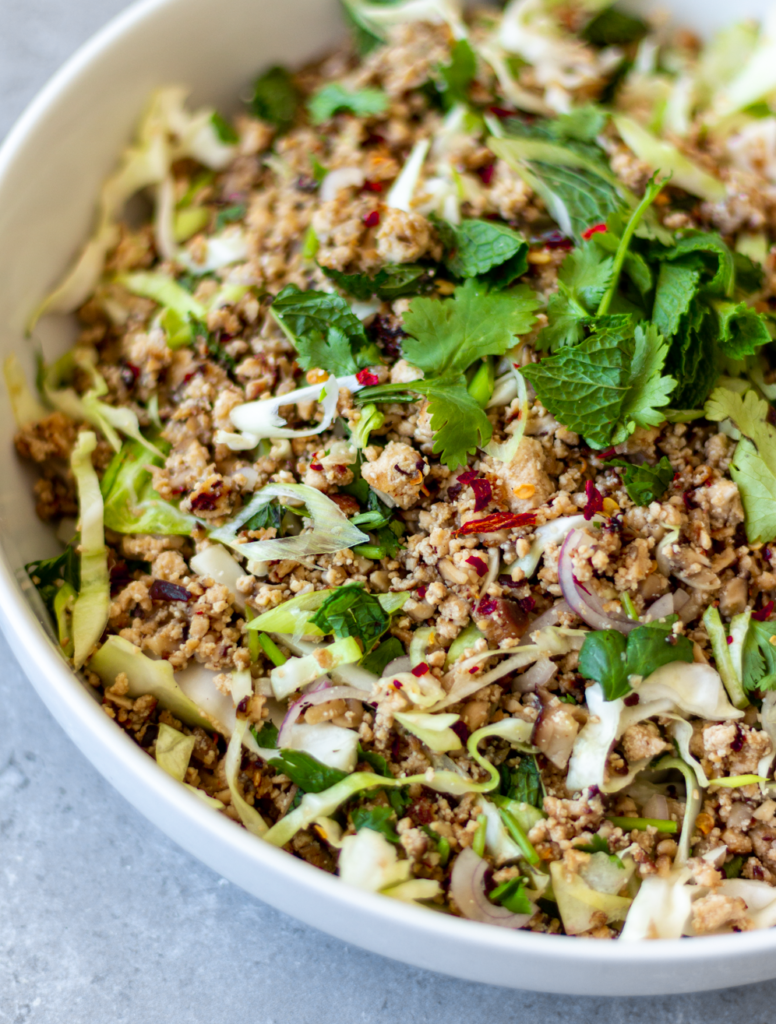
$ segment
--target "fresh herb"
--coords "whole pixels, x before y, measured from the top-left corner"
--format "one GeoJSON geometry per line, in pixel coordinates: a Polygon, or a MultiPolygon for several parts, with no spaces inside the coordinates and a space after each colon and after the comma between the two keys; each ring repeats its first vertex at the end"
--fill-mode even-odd
{"type": "Polygon", "coordinates": [[[211,117],[211,123],[219,140],[225,144],[230,145],[236,145],[239,141],[239,136],[237,132],[230,122],[225,119],[219,112],[214,111],[211,117]]]}
{"type": "Polygon", "coordinates": [[[620,869],[624,869],[623,863],[619,856],[610,852],[608,840],[599,834],[595,834],[589,844],[574,844],[575,849],[592,854],[602,852],[606,854],[612,862],[617,865],[620,869]]]}
{"type": "Polygon", "coordinates": [[[582,31],[582,37],[591,44],[604,47],[625,45],[639,41],[648,33],[648,25],[641,19],[612,7],[608,7],[595,16],[585,27],[582,31]]]}
{"type": "Polygon", "coordinates": [[[289,285],[278,294],[271,307],[271,314],[297,349],[297,360],[303,369],[323,369],[337,377],[355,373],[359,369],[379,362],[379,352],[367,339],[363,325],[344,299],[337,294],[314,291],[301,291],[296,285],[289,285]]]}
{"type": "Polygon", "coordinates": [[[558,273],[558,291],[550,297],[547,310],[548,324],[539,334],[536,347],[541,351],[556,351],[561,348],[578,344],[584,337],[586,328],[591,324],[596,310],[612,279],[614,257],[605,254],[592,238],[569,253],[563,262],[558,273]]]}
{"type": "Polygon", "coordinates": [[[771,642],[776,633],[776,622],[771,621],[761,622],[751,618],[744,642],[742,656],[743,684],[747,691],[760,690],[764,691],[776,688],[776,646],[771,642]]]}
{"type": "Polygon", "coordinates": [[[310,164],[312,172],[312,175],[317,184],[321,184],[324,179],[329,172],[327,168],[312,154],[310,156],[310,164]]]}
{"type": "Polygon", "coordinates": [[[218,211],[215,223],[215,231],[218,232],[223,230],[227,225],[238,222],[244,218],[246,213],[246,205],[243,203],[229,206],[218,211]]]}
{"type": "Polygon", "coordinates": [[[336,82],[332,82],[323,86],[308,100],[307,107],[312,123],[319,126],[339,112],[346,112],[361,118],[383,114],[387,110],[389,103],[388,96],[379,89],[365,88],[353,91],[336,82]]]}
{"type": "Polygon", "coordinates": [[[259,746],[265,749],[277,749],[278,728],[270,721],[266,721],[261,728],[257,730],[255,726],[251,726],[251,731],[259,746]]]}
{"type": "Polygon", "coordinates": [[[400,844],[400,838],[395,828],[396,812],[390,807],[379,806],[370,808],[358,807],[352,813],[351,818],[354,829],[358,832],[363,828],[368,828],[381,834],[389,841],[395,844],[400,844]]]}
{"type": "Polygon", "coordinates": [[[544,798],[544,788],[540,772],[535,757],[528,755],[520,756],[519,764],[515,768],[502,763],[499,770],[500,778],[500,794],[512,800],[542,809],[544,798]]]}
{"type": "Polygon", "coordinates": [[[255,635],[258,643],[261,649],[274,666],[279,667],[285,664],[288,660],[279,648],[268,634],[256,631],[252,631],[250,635],[255,635]]]}
{"type": "Polygon", "coordinates": [[[421,824],[420,828],[431,841],[440,859],[439,863],[441,867],[445,867],[449,860],[451,852],[450,844],[447,838],[441,835],[428,825],[421,824]]]}
{"type": "Polygon", "coordinates": [[[744,863],[744,859],[741,855],[734,856],[734,857],[722,867],[727,879],[740,877],[744,863]]]}
{"type": "Polygon", "coordinates": [[[730,420],[742,435],[738,443],[730,467],[731,476],[738,486],[744,508],[747,537],[750,544],[773,541],[776,537],[776,428],[767,421],[769,405],[750,389],[743,395],[721,387],[713,391],[704,409],[705,417],[713,421],[730,420]]]}
{"type": "MultiPolygon", "coordinates": [[[[375,752],[365,750],[359,743],[358,750],[358,759],[371,766],[375,773],[386,778],[393,778],[387,760],[381,755],[375,752]]],[[[393,809],[400,818],[405,812],[412,802],[405,790],[392,787],[384,791],[393,809]]]]}
{"type": "Polygon", "coordinates": [[[377,598],[365,591],[363,583],[355,583],[339,589],[325,600],[309,621],[318,628],[326,635],[333,634],[338,638],[355,637],[361,642],[364,653],[369,653],[382,635],[386,632],[390,623],[390,615],[384,611],[377,598]]]}
{"type": "Polygon", "coordinates": [[[277,531],[280,531],[283,515],[283,508],[274,502],[270,502],[260,508],[256,513],[242,524],[241,530],[249,532],[273,528],[277,531]]]}
{"type": "Polygon", "coordinates": [[[491,293],[482,282],[471,279],[456,289],[452,299],[442,300],[421,297],[413,300],[403,322],[404,329],[409,336],[402,340],[403,352],[408,361],[425,372],[424,379],[405,384],[391,384],[362,389],[357,398],[359,402],[414,401],[408,391],[428,397],[432,429],[434,433],[433,449],[451,469],[467,464],[469,456],[488,443],[492,435],[492,426],[479,404],[468,392],[465,372],[473,363],[490,355],[501,355],[514,346],[516,336],[530,331],[538,303],[535,294],[527,286],[519,286],[508,293],[491,293]]]}
{"type": "Polygon", "coordinates": [[[381,643],[360,662],[360,667],[370,672],[381,678],[387,665],[397,658],[402,657],[405,653],[403,644],[396,637],[391,637],[381,643]]]}
{"type": "Polygon", "coordinates": [[[471,218],[463,220],[458,227],[436,218],[435,223],[445,247],[444,263],[450,272],[460,278],[482,277],[492,288],[506,288],[526,272],[528,265],[527,258],[528,246],[522,235],[505,225],[495,222],[471,218]]]}
{"type": "Polygon", "coordinates": [[[535,909],[525,893],[525,884],[523,878],[516,878],[502,883],[490,892],[489,899],[493,902],[499,904],[515,914],[533,914],[535,909]]]}
{"type": "Polygon", "coordinates": [[[636,505],[647,506],[653,501],[660,500],[670,485],[674,475],[674,471],[667,457],[663,456],[655,467],[647,464],[637,465],[630,463],[623,459],[610,459],[607,464],[623,468],[622,479],[630,498],[636,505]]]}
{"type": "Polygon", "coordinates": [[[467,40],[462,39],[455,42],[451,49],[450,64],[436,66],[435,84],[443,105],[446,110],[457,104],[467,104],[469,88],[476,74],[477,68],[477,61],[476,54],[467,40]]]}
{"type": "Polygon", "coordinates": [[[80,588],[80,561],[75,544],[70,543],[61,554],[49,559],[29,563],[24,567],[49,611],[53,613],[54,601],[63,583],[69,585],[77,592],[80,588]]]}
{"type": "Polygon", "coordinates": [[[414,295],[427,291],[431,284],[428,268],[417,264],[385,264],[374,277],[365,274],[347,274],[324,266],[320,267],[324,274],[333,281],[346,293],[361,301],[367,301],[374,296],[389,301],[403,296],[414,295]]]}
{"type": "Polygon", "coordinates": [[[271,758],[268,763],[281,773],[285,775],[305,793],[320,793],[348,777],[348,773],[325,765],[312,756],[302,751],[283,749],[278,757],[271,758]]]}
{"type": "Polygon", "coordinates": [[[190,316],[189,319],[194,340],[203,344],[207,352],[218,364],[231,373],[236,372],[236,362],[215,335],[210,332],[204,322],[190,316]]]}
{"type": "Polygon", "coordinates": [[[254,116],[273,125],[281,132],[287,131],[293,124],[300,101],[299,93],[288,70],[281,66],[274,66],[256,80],[251,105],[251,110],[254,116]]]}
{"type": "Polygon", "coordinates": [[[646,677],[663,665],[676,661],[693,662],[693,645],[687,637],[673,635],[671,628],[677,616],[669,616],[661,622],[650,623],[634,628],[627,637],[615,630],[592,631],[587,633],[579,657],[579,671],[584,678],[594,680],[601,685],[605,700],[611,701],[627,695],[631,691],[630,676],[646,677]]]}

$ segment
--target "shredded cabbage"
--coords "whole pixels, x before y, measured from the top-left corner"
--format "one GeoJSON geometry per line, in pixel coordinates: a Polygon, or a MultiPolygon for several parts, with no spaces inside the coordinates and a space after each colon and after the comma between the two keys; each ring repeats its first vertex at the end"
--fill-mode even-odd
{"type": "Polygon", "coordinates": [[[451,727],[460,720],[460,716],[456,714],[433,714],[418,712],[401,713],[396,711],[393,716],[403,727],[416,736],[430,749],[439,753],[444,753],[461,748],[461,741],[451,727]]]}
{"type": "Polygon", "coordinates": [[[284,743],[284,748],[306,752],[327,766],[351,773],[357,765],[359,737],[357,731],[339,726],[327,721],[314,724],[301,723],[292,726],[288,741],[284,743]]]}
{"type": "Polygon", "coordinates": [[[183,782],[196,741],[193,735],[186,735],[164,723],[160,723],[155,748],[155,758],[160,767],[179,782],[183,782]]]}
{"type": "Polygon", "coordinates": [[[238,778],[241,763],[243,739],[248,727],[247,720],[238,719],[232,734],[227,750],[224,766],[225,774],[233,805],[246,829],[256,836],[266,838],[268,831],[268,826],[258,811],[246,801],[239,787],[238,778]]]}
{"type": "Polygon", "coordinates": [[[327,646],[321,646],[309,655],[290,659],[285,664],[273,668],[270,674],[271,685],[276,698],[282,700],[298,689],[312,682],[341,665],[359,661],[363,654],[358,640],[354,637],[344,637],[327,646]]]}
{"type": "Polygon", "coordinates": [[[506,431],[512,435],[508,440],[500,444],[489,442],[485,449],[486,454],[497,460],[509,464],[514,459],[524,435],[529,413],[528,394],[525,379],[514,365],[512,369],[517,385],[517,394],[519,401],[519,415],[517,419],[512,421],[506,431]]]}
{"type": "Polygon", "coordinates": [[[276,559],[293,559],[298,561],[310,556],[341,551],[369,541],[369,537],[350,523],[335,502],[319,491],[306,485],[271,483],[262,488],[239,514],[224,526],[211,533],[211,539],[219,541],[250,559],[264,561],[276,559]],[[312,519],[312,530],[303,532],[297,536],[239,544],[236,540],[240,528],[263,507],[278,498],[289,498],[303,502],[312,519]]]}
{"type": "Polygon", "coordinates": [[[494,859],[497,866],[519,859],[523,854],[520,848],[511,837],[505,827],[497,807],[483,796],[479,796],[476,807],[477,811],[485,816],[486,820],[485,837],[485,846],[487,851],[494,859]]]}
{"type": "Polygon", "coordinates": [[[4,378],[16,425],[21,428],[31,423],[37,422],[45,418],[47,412],[29,388],[21,363],[14,352],[5,359],[3,366],[4,378]]]}
{"type": "MultiPolygon", "coordinates": [[[[337,591],[333,588],[309,592],[288,600],[253,619],[248,625],[248,629],[281,634],[291,634],[295,636],[320,637],[324,635],[318,626],[314,625],[310,620],[317,609],[337,591]]],[[[383,593],[374,595],[383,609],[389,614],[400,610],[410,597],[410,591],[393,593],[383,593]]]]}
{"type": "Polygon", "coordinates": [[[430,139],[422,139],[416,142],[399,175],[386,196],[386,205],[406,212],[411,212],[412,206],[412,201],[430,146],[430,139]]]}
{"type": "Polygon", "coordinates": [[[71,457],[71,466],[76,482],[78,493],[80,529],[80,589],[72,610],[72,626],[74,650],[73,658],[75,668],[80,668],[89,657],[104,631],[108,621],[110,602],[110,583],[103,520],[103,502],[98,479],[90,458],[97,445],[95,433],[85,431],[80,434],[71,457]]]}
{"type": "Polygon", "coordinates": [[[664,938],[680,938],[685,932],[691,915],[692,889],[685,884],[691,875],[687,868],[679,868],[666,877],[651,875],[644,879],[629,911],[620,938],[625,941],[664,938]]]}
{"type": "Polygon", "coordinates": [[[198,522],[196,518],[180,511],[177,507],[161,498],[154,489],[149,466],[163,461],[149,453],[146,446],[134,441],[124,442],[120,451],[115,455],[102,480],[101,487],[104,503],[105,527],[123,534],[190,535],[198,522]]]}

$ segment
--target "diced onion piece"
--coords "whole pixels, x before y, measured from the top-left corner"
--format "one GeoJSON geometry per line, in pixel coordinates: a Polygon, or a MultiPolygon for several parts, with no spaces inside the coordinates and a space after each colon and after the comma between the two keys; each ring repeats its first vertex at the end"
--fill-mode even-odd
{"type": "Polygon", "coordinates": [[[627,634],[639,624],[637,621],[611,615],[606,613],[600,600],[592,589],[584,589],[575,578],[572,555],[578,548],[592,542],[591,536],[581,529],[573,529],[568,535],[562,546],[558,564],[558,576],[563,596],[573,611],[589,625],[598,630],[613,629],[627,634]]]}
{"type": "Polygon", "coordinates": [[[461,852],[456,859],[451,876],[450,891],[456,905],[464,916],[471,920],[513,929],[524,927],[533,914],[515,914],[505,907],[492,903],[486,894],[484,884],[488,863],[469,847],[461,852]]]}

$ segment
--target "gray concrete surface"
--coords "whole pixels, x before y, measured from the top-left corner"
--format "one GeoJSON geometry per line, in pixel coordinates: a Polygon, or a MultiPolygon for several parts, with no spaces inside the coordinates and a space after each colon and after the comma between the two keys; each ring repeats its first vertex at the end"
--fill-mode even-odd
{"type": "MultiPolygon", "coordinates": [[[[123,801],[70,743],[32,690],[0,636],[0,1024],[237,1024],[394,1024],[442,1024],[505,1024],[509,1022],[553,1024],[702,1024],[743,1020],[750,1024],[771,1024],[776,996],[776,982],[704,995],[606,1000],[544,996],[464,983],[399,965],[327,937],[280,914],[243,893],[178,849],[123,801]]],[[[119,0],[0,0],[0,137],[49,76],[78,45],[126,4],[119,0]]]]}

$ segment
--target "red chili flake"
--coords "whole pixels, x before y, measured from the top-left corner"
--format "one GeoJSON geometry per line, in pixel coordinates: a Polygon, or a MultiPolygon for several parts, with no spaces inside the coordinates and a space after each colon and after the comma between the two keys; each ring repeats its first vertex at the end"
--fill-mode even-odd
{"type": "Polygon", "coordinates": [[[398,690],[402,689],[403,685],[400,681],[395,679],[392,683],[393,687],[398,690]]]}
{"type": "Polygon", "coordinates": [[[493,598],[483,598],[479,603],[476,609],[476,613],[481,616],[485,616],[494,614],[498,607],[498,602],[493,598]]]}
{"type": "Polygon", "coordinates": [[[149,594],[152,600],[163,601],[176,601],[187,602],[193,600],[193,595],[184,587],[168,581],[158,579],[154,579],[149,591],[149,594]]]}
{"type": "Polygon", "coordinates": [[[210,511],[214,510],[221,496],[222,487],[219,481],[216,481],[210,490],[203,491],[193,496],[190,500],[191,509],[195,512],[210,511]]]}
{"type": "Polygon", "coordinates": [[[324,468],[322,464],[318,463],[311,463],[310,466],[311,469],[318,472],[323,472],[324,468]]]}
{"type": "Polygon", "coordinates": [[[427,592],[427,588],[426,585],[421,585],[416,590],[418,597],[421,601],[424,600],[427,592]]]}
{"type": "Polygon", "coordinates": [[[683,502],[687,511],[691,511],[693,509],[697,507],[696,503],[694,499],[691,495],[689,491],[684,491],[682,495],[683,502]]]}
{"type": "Polygon", "coordinates": [[[485,186],[491,185],[495,170],[495,165],[492,163],[484,166],[476,170],[476,172],[485,186]]]}
{"type": "Polygon", "coordinates": [[[732,636],[728,636],[726,639],[727,644],[730,645],[733,643],[733,638],[732,636]]]}
{"type": "Polygon", "coordinates": [[[575,247],[573,240],[564,235],[560,231],[555,230],[544,233],[539,240],[546,248],[553,250],[563,249],[564,250],[570,250],[575,247]]]}
{"type": "Polygon", "coordinates": [[[515,588],[522,587],[525,583],[513,580],[511,576],[507,574],[501,574],[498,578],[497,582],[502,586],[506,587],[515,588]]]}
{"type": "Polygon", "coordinates": [[[584,519],[589,522],[594,515],[603,511],[603,497],[596,487],[592,480],[588,480],[585,485],[585,490],[587,501],[586,505],[583,511],[584,519]]]}
{"type": "Polygon", "coordinates": [[[519,603],[524,612],[528,613],[532,612],[535,608],[536,604],[535,598],[531,595],[519,600],[519,603]]]}
{"type": "Polygon", "coordinates": [[[374,210],[365,215],[363,220],[366,227],[370,228],[379,226],[380,220],[380,214],[378,210],[374,210]]]}
{"type": "Polygon", "coordinates": [[[615,447],[611,447],[607,449],[598,453],[597,454],[599,459],[604,460],[604,461],[614,457],[617,453],[615,447]]]}
{"type": "Polygon", "coordinates": [[[457,536],[493,532],[504,529],[512,529],[527,526],[533,526],[536,522],[536,512],[525,513],[495,512],[483,518],[470,521],[464,524],[455,531],[457,536]]]}
{"type": "Polygon", "coordinates": [[[419,678],[429,673],[430,670],[428,664],[424,662],[423,661],[410,670],[414,676],[419,678]]]}
{"type": "Polygon", "coordinates": [[[462,744],[465,746],[470,736],[470,730],[461,719],[452,725],[452,730],[458,737],[462,744]]]}
{"type": "Polygon", "coordinates": [[[368,180],[364,182],[363,191],[375,193],[381,193],[384,189],[384,182],[368,180]]]}
{"type": "Polygon", "coordinates": [[[490,482],[484,479],[477,479],[470,482],[475,495],[475,503],[474,512],[480,512],[484,510],[492,500],[492,488],[490,482]]]}
{"type": "Polygon", "coordinates": [[[511,118],[516,116],[516,110],[511,110],[497,106],[490,106],[488,111],[498,118],[511,118]]]}
{"type": "Polygon", "coordinates": [[[373,386],[379,384],[379,376],[367,368],[361,370],[356,374],[356,378],[359,383],[365,386],[373,386]]]}
{"type": "Polygon", "coordinates": [[[736,727],[737,733],[735,738],[730,745],[733,752],[740,752],[745,745],[746,735],[737,722],[736,727]]]}
{"type": "Polygon", "coordinates": [[[681,473],[677,470],[674,474],[672,480],[672,487],[677,487],[681,480],[681,473]]]}
{"type": "Polygon", "coordinates": [[[476,571],[478,576],[481,577],[487,573],[487,563],[482,559],[476,556],[471,556],[466,559],[467,564],[471,565],[476,571]]]}
{"type": "Polygon", "coordinates": [[[364,148],[371,145],[378,145],[383,144],[387,141],[384,136],[376,132],[373,132],[368,135],[363,144],[364,148]]]}
{"type": "Polygon", "coordinates": [[[589,227],[582,232],[582,238],[585,240],[589,240],[594,234],[601,233],[605,233],[607,230],[607,225],[604,223],[598,223],[589,227]]]}
{"type": "Polygon", "coordinates": [[[753,612],[751,617],[755,620],[760,622],[767,621],[770,617],[774,608],[774,601],[770,600],[763,608],[756,612],[753,612]]]}
{"type": "Polygon", "coordinates": [[[627,706],[636,706],[639,702],[640,698],[638,693],[632,693],[625,697],[623,703],[627,706]]]}

